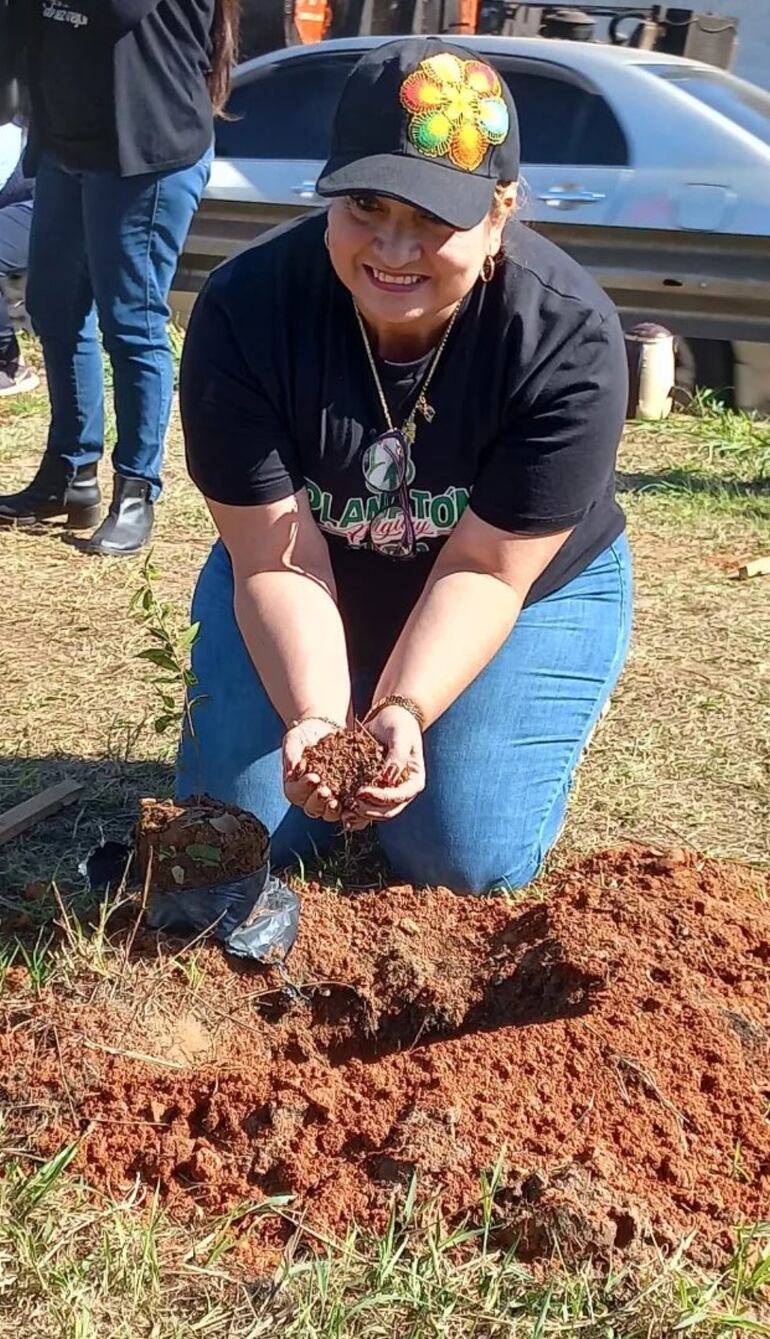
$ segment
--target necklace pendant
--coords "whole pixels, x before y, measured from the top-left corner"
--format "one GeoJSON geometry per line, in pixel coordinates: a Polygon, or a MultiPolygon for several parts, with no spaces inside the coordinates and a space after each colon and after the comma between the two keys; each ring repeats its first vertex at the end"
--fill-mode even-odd
{"type": "Polygon", "coordinates": [[[435,417],[436,410],[427,402],[424,396],[421,395],[417,403],[417,407],[419,411],[428,424],[432,423],[435,417]]]}
{"type": "Polygon", "coordinates": [[[411,419],[402,426],[402,434],[409,447],[413,447],[416,436],[416,425],[413,418],[411,419]]]}

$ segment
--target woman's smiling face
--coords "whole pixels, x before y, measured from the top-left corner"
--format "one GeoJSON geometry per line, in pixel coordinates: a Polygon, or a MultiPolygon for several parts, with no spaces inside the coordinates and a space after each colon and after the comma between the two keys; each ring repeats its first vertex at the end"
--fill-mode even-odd
{"type": "Polygon", "coordinates": [[[452,310],[474,286],[486,257],[499,251],[505,219],[489,216],[471,230],[457,230],[412,206],[381,196],[369,194],[336,198],[328,210],[328,245],[332,264],[341,282],[350,290],[379,347],[388,356],[391,343],[397,350],[401,338],[409,354],[419,355],[422,342],[427,350],[452,310]]]}

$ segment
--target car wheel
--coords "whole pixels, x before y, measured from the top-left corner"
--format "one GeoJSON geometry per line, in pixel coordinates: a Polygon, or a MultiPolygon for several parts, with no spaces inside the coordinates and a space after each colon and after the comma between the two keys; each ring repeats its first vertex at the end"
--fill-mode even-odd
{"type": "Polygon", "coordinates": [[[680,400],[687,402],[692,398],[698,388],[712,390],[727,407],[735,408],[735,359],[731,342],[696,338],[684,338],[676,335],[675,344],[676,368],[676,382],[680,400]]]}

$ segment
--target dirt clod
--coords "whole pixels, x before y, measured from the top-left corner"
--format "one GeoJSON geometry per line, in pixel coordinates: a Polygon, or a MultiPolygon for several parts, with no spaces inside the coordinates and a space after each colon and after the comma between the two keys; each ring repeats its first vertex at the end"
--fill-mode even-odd
{"type": "Polygon", "coordinates": [[[252,873],[264,864],[269,846],[269,834],[263,824],[253,815],[235,807],[201,796],[177,804],[169,800],[143,799],[140,803],[140,813],[135,836],[139,875],[143,882],[151,860],[151,888],[161,891],[172,889],[193,889],[223,882],[252,873]]]}
{"type": "MultiPolygon", "coordinates": [[[[690,856],[664,862],[658,853],[631,848],[582,858],[550,881],[545,901],[475,900],[401,886],[349,894],[312,885],[304,890],[299,938],[283,970],[234,963],[213,944],[196,950],[196,994],[173,972],[162,1000],[152,998],[158,943],[135,938],[132,982],[125,999],[110,980],[96,983],[90,1002],[52,987],[11,992],[5,999],[8,1026],[0,1027],[0,1067],[14,1143],[46,1157],[80,1136],[75,1171],[113,1193],[139,1180],[159,1191],[171,1215],[217,1214],[266,1195],[290,1193],[293,1214],[321,1233],[342,1238],[352,1219],[377,1232],[387,1224],[392,1197],[406,1195],[413,1179],[446,1221],[480,1221],[481,1179],[494,1177],[494,1231],[530,1259],[559,1252],[573,1259],[672,1247],[693,1232],[695,1254],[707,1265],[725,1258],[736,1225],[761,1219],[770,1198],[767,1098],[770,1088],[770,877],[760,871],[690,856]]],[[[280,1243],[260,1215],[243,1247],[250,1264],[274,1262],[280,1243]]]]}
{"type": "Polygon", "coordinates": [[[379,778],[385,756],[383,748],[363,726],[357,726],[350,730],[337,731],[326,736],[304,752],[301,765],[301,771],[316,773],[345,809],[351,804],[362,787],[375,784],[379,778]]]}

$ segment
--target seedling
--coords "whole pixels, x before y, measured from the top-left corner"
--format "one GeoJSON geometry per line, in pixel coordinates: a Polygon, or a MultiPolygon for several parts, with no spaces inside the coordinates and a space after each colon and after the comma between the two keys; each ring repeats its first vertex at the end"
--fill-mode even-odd
{"type": "Polygon", "coordinates": [[[150,552],[143,564],[140,586],[131,600],[130,609],[145,627],[154,644],[143,649],[135,657],[154,666],[158,672],[152,682],[160,704],[160,709],[153,722],[156,733],[162,734],[172,727],[179,729],[184,725],[194,739],[193,708],[206,696],[191,694],[198,682],[189,662],[190,654],[199,634],[200,624],[196,622],[185,628],[177,629],[173,607],[170,603],[159,598],[156,588],[158,569],[152,564],[150,552]]]}

